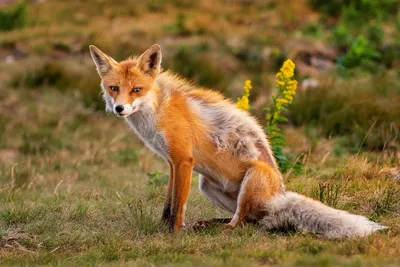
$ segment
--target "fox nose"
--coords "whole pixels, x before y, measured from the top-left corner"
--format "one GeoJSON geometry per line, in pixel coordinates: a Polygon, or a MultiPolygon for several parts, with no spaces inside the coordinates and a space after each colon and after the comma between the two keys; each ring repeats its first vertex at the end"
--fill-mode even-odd
{"type": "Polygon", "coordinates": [[[125,108],[121,105],[117,105],[115,108],[115,110],[117,113],[121,113],[124,109],[125,108]]]}

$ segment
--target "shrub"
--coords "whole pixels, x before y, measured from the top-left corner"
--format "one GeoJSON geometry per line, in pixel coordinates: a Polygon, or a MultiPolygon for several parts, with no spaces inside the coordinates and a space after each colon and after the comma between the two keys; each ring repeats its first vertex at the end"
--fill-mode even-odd
{"type": "Polygon", "coordinates": [[[0,10],[0,31],[9,31],[13,29],[25,27],[27,19],[26,5],[23,1],[14,5],[9,8],[0,10]]]}
{"type": "Polygon", "coordinates": [[[185,14],[181,13],[178,13],[176,17],[176,20],[174,24],[171,24],[167,26],[167,30],[172,33],[174,34],[183,36],[190,35],[191,33],[187,26],[187,20],[185,14]]]}
{"type": "Polygon", "coordinates": [[[299,93],[294,102],[290,107],[290,116],[294,124],[298,126],[305,124],[320,126],[321,132],[325,137],[334,136],[343,136],[340,143],[351,151],[357,153],[360,147],[368,149],[382,149],[394,141],[398,140],[398,135],[400,111],[396,106],[396,102],[400,101],[399,97],[389,92],[387,97],[379,96],[376,91],[370,90],[365,85],[361,84],[355,89],[340,88],[340,89],[331,86],[321,87],[299,93]]]}
{"type": "Polygon", "coordinates": [[[396,61],[400,58],[399,46],[394,41],[384,43],[384,33],[382,25],[378,20],[374,20],[364,26],[365,22],[363,19],[355,18],[358,16],[356,11],[353,18],[349,18],[350,14],[346,18],[341,20],[339,24],[334,29],[332,38],[334,44],[342,55],[336,59],[342,74],[346,75],[351,74],[353,70],[359,67],[363,70],[373,73],[383,69],[384,67],[391,68],[396,61]],[[357,19],[356,23],[352,22],[357,19]]]}
{"type": "Polygon", "coordinates": [[[348,28],[343,24],[338,24],[333,31],[333,42],[334,44],[340,51],[345,52],[350,46],[353,40],[353,38],[348,28]]]}
{"type": "Polygon", "coordinates": [[[352,43],[350,48],[346,54],[338,59],[338,63],[348,69],[352,69],[359,66],[368,66],[371,61],[379,59],[381,56],[379,52],[375,50],[375,49],[369,42],[369,41],[362,36],[358,36],[352,43]]]}
{"type": "Polygon", "coordinates": [[[10,79],[10,85],[14,87],[22,87],[42,89],[51,88],[55,88],[60,91],[69,90],[78,90],[81,94],[82,100],[85,106],[97,109],[104,109],[104,103],[101,96],[101,92],[97,75],[93,69],[81,64],[76,65],[69,62],[51,61],[32,66],[27,66],[24,70],[17,73],[10,79]]]}
{"type": "Polygon", "coordinates": [[[302,30],[305,35],[308,35],[315,38],[320,38],[322,35],[322,28],[320,24],[313,23],[309,23],[305,25],[302,30]]]}
{"type": "Polygon", "coordinates": [[[370,23],[366,26],[365,31],[365,36],[372,46],[377,49],[382,46],[384,34],[382,27],[379,23],[370,23]]]}
{"type": "Polygon", "coordinates": [[[310,5],[314,8],[328,15],[336,17],[340,15],[342,10],[342,8],[345,3],[350,1],[336,0],[327,1],[323,0],[309,0],[310,5]]]}
{"type": "Polygon", "coordinates": [[[314,8],[329,16],[339,17],[339,22],[333,31],[333,42],[338,49],[343,55],[337,59],[339,67],[340,73],[346,75],[352,74],[353,69],[360,67],[365,71],[372,72],[376,72],[384,67],[391,67],[395,61],[400,57],[396,52],[396,48],[392,49],[387,49],[387,47],[397,47],[390,43],[383,46],[384,32],[381,25],[383,21],[395,21],[395,15],[400,11],[400,2],[395,0],[384,0],[380,1],[372,0],[335,0],[331,1],[315,0],[309,0],[310,5],[314,8]]]}
{"type": "Polygon", "coordinates": [[[35,69],[31,69],[24,73],[19,73],[14,76],[11,80],[11,85],[17,87],[23,86],[31,88],[42,86],[54,86],[60,89],[64,89],[67,84],[68,84],[70,79],[69,75],[65,69],[59,63],[48,62],[41,66],[39,66],[35,69]]]}
{"type": "Polygon", "coordinates": [[[335,17],[339,17],[342,13],[348,11],[349,18],[352,17],[368,19],[373,17],[377,18],[386,19],[388,14],[396,14],[398,9],[400,5],[397,0],[379,0],[381,1],[373,0],[333,0],[329,1],[321,0],[309,0],[310,5],[315,9],[319,10],[323,13],[327,15],[335,17]]]}

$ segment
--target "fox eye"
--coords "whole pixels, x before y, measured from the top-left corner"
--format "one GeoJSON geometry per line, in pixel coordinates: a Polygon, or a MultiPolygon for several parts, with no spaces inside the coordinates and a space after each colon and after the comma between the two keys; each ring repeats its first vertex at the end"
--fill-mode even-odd
{"type": "Polygon", "coordinates": [[[118,90],[118,86],[111,86],[109,87],[111,91],[117,92],[118,90]]]}
{"type": "Polygon", "coordinates": [[[140,92],[142,88],[138,87],[137,87],[132,90],[136,93],[140,92]]]}

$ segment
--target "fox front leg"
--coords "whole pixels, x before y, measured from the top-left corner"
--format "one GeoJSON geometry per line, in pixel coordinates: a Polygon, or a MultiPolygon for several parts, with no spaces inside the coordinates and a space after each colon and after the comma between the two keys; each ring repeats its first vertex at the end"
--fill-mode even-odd
{"type": "Polygon", "coordinates": [[[181,157],[173,161],[173,188],[172,192],[170,216],[169,225],[170,230],[175,233],[179,232],[182,225],[184,225],[184,218],[186,206],[186,203],[188,199],[191,181],[192,171],[194,163],[193,157],[189,156],[185,157],[181,157]]]}
{"type": "Polygon", "coordinates": [[[171,206],[172,198],[174,173],[173,166],[172,162],[169,161],[169,170],[170,170],[168,186],[166,195],[166,199],[164,205],[164,207],[162,215],[162,222],[167,225],[169,224],[171,212],[171,206]]]}

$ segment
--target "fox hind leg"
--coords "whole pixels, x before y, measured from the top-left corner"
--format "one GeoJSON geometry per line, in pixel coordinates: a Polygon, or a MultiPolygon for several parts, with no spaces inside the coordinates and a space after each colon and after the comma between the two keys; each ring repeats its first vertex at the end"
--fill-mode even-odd
{"type": "Polygon", "coordinates": [[[263,162],[256,162],[246,173],[241,185],[237,202],[237,207],[234,215],[229,224],[232,228],[234,228],[248,217],[258,217],[264,210],[266,202],[278,194],[281,182],[278,173],[270,166],[263,162]]]}
{"type": "MultiPolygon", "coordinates": [[[[213,204],[229,212],[234,213],[236,209],[236,199],[231,196],[223,191],[219,186],[213,183],[213,179],[207,176],[200,174],[199,177],[199,189],[206,198],[213,204]]],[[[217,224],[226,224],[230,222],[231,218],[214,218],[207,220],[202,220],[195,222],[192,226],[193,229],[203,229],[209,226],[217,224]]]]}
{"type": "Polygon", "coordinates": [[[225,210],[230,211],[228,212],[234,213],[236,209],[236,199],[235,199],[231,196],[223,191],[222,189],[217,186],[213,184],[212,179],[204,175],[200,174],[199,177],[199,188],[203,195],[212,203],[220,207],[225,210]]]}

